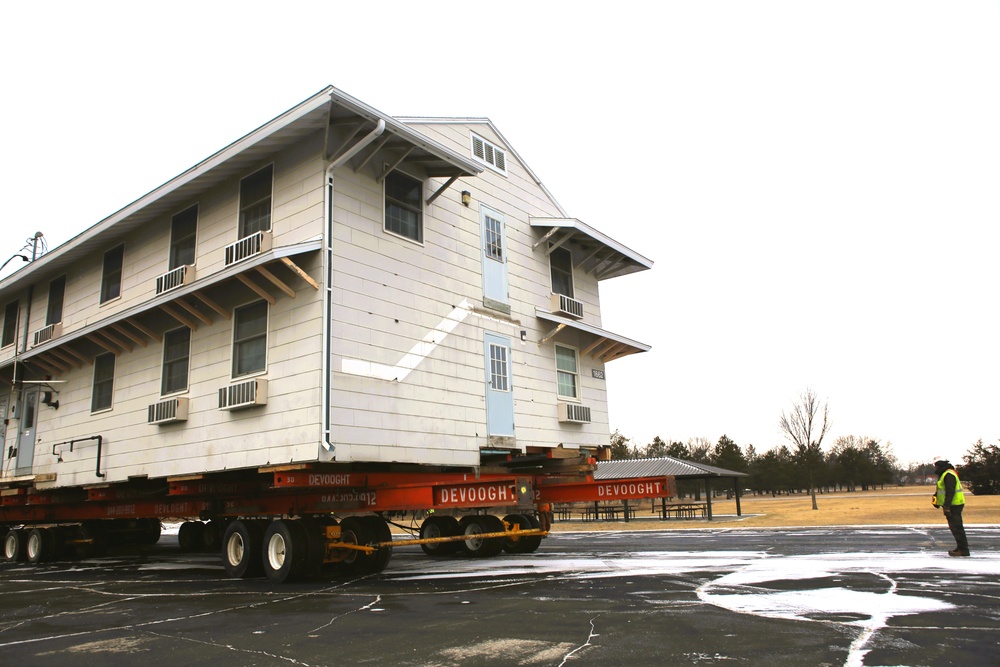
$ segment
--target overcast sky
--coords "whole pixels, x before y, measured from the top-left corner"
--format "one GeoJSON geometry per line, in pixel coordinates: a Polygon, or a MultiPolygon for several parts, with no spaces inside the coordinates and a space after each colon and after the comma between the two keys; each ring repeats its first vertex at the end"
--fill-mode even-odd
{"type": "Polygon", "coordinates": [[[1000,439],[997,269],[1000,205],[1000,4],[993,2],[644,2],[364,3],[304,2],[6,3],[2,7],[0,133],[4,260],[37,230],[55,247],[329,84],[393,116],[488,116],[569,213],[655,261],[653,270],[601,283],[604,328],[651,345],[652,351],[608,364],[611,426],[636,441],[728,437],[762,452],[785,442],[777,422],[808,386],[829,403],[834,425],[827,443],[842,435],[870,436],[889,444],[900,461],[960,460],[976,439],[1000,439]]]}

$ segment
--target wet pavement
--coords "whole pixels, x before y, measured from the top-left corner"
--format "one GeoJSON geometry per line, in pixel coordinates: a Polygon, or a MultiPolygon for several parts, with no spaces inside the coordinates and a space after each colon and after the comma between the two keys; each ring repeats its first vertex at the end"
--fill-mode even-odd
{"type": "Polygon", "coordinates": [[[882,666],[995,665],[1000,654],[1000,527],[969,526],[973,558],[949,558],[945,552],[953,546],[946,527],[911,527],[776,529],[709,529],[677,531],[558,532],[545,540],[537,553],[480,560],[461,557],[429,559],[415,546],[398,547],[386,572],[354,580],[326,579],[279,586],[264,580],[228,580],[216,556],[180,554],[171,535],[149,550],[91,560],[38,566],[0,563],[0,654],[4,665],[288,665],[392,664],[406,666],[533,665],[809,665],[882,666]]]}

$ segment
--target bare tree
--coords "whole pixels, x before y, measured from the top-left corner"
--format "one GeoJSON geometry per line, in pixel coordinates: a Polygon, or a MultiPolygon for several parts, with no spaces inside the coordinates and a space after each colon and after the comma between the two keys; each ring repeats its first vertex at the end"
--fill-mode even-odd
{"type": "Polygon", "coordinates": [[[796,456],[806,468],[808,474],[810,495],[812,499],[812,510],[818,510],[813,474],[815,466],[823,460],[821,444],[830,426],[828,403],[821,404],[812,388],[807,388],[800,396],[799,401],[792,406],[791,414],[786,415],[783,410],[779,424],[781,430],[787,439],[796,446],[796,456]]]}

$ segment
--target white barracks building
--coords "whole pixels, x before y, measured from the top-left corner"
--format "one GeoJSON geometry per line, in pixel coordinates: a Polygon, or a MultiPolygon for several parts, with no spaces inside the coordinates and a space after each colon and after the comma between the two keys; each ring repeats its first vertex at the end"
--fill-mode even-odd
{"type": "Polygon", "coordinates": [[[552,447],[595,449],[609,445],[605,364],[650,347],[602,327],[599,282],[651,267],[653,262],[565,212],[488,119],[393,119],[330,86],[1,281],[0,432],[4,443],[0,484],[33,482],[38,490],[306,462],[393,463],[470,467],[502,451],[533,453],[552,447]]]}

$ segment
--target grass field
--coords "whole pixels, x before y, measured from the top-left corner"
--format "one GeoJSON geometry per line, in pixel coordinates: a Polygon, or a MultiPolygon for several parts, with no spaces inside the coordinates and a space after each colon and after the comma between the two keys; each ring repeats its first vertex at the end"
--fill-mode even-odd
{"type": "MultiPolygon", "coordinates": [[[[578,530],[582,527],[604,530],[637,529],[685,529],[724,525],[731,528],[752,527],[859,525],[915,525],[928,524],[947,525],[942,511],[931,506],[932,486],[908,486],[865,491],[817,494],[818,510],[812,510],[811,498],[806,494],[776,497],[766,496],[744,496],[741,500],[742,517],[737,517],[735,501],[723,497],[712,499],[714,521],[698,519],[678,519],[660,520],[651,514],[649,501],[643,501],[638,507],[635,519],[627,524],[623,521],[603,522],[556,521],[553,530],[578,530]]],[[[1000,496],[973,496],[967,494],[967,506],[962,516],[966,525],[981,524],[1000,525],[1000,496]]]]}

